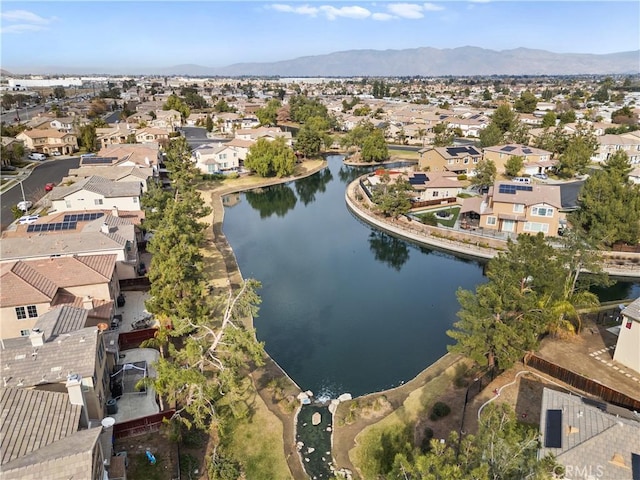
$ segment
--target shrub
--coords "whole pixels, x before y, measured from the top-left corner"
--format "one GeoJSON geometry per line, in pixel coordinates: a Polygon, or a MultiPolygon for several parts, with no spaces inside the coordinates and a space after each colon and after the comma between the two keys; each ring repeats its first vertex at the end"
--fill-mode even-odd
{"type": "Polygon", "coordinates": [[[451,410],[449,406],[443,402],[436,402],[433,407],[430,417],[431,420],[434,421],[447,416],[451,410]]]}
{"type": "Polygon", "coordinates": [[[434,433],[432,429],[428,427],[427,427],[424,432],[423,438],[420,447],[422,453],[426,453],[430,451],[431,447],[431,441],[434,435],[434,433]]]}
{"type": "Polygon", "coordinates": [[[461,181],[467,180],[467,178],[468,178],[466,174],[461,174],[457,176],[457,179],[461,181]]]}
{"type": "Polygon", "coordinates": [[[422,223],[432,226],[437,226],[438,222],[436,216],[432,213],[427,213],[423,215],[422,214],[421,219],[422,223]]]}

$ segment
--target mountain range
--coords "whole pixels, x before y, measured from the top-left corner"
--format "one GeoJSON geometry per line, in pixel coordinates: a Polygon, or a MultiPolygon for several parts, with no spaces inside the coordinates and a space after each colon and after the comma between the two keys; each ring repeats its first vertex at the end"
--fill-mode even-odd
{"type": "MultiPolygon", "coordinates": [[[[467,46],[453,49],[439,49],[427,47],[398,50],[350,50],[321,55],[301,57],[285,61],[258,63],[239,63],[223,67],[209,67],[191,64],[185,64],[162,68],[112,72],[116,74],[137,74],[215,76],[344,77],[365,76],[426,76],[527,75],[640,74],[640,50],[606,54],[555,53],[543,50],[521,48],[499,51],[467,46]]],[[[98,72],[80,68],[44,67],[37,74],[71,74],[110,73],[101,68],[98,72]]]]}

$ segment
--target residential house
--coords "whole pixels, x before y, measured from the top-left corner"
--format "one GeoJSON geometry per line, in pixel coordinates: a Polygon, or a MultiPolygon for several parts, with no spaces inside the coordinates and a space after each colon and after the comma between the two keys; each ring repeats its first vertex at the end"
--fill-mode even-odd
{"type": "MultiPolygon", "coordinates": [[[[106,436],[111,437],[113,432],[101,426],[89,428],[83,419],[86,414],[83,410],[82,391],[76,397],[64,392],[6,386],[0,390],[0,406],[3,412],[0,434],[2,438],[2,446],[0,462],[0,480],[25,480],[32,479],[65,480],[73,479],[104,480],[107,476],[105,465],[112,454],[110,444],[100,440],[106,436]],[[106,453],[103,448],[105,444],[109,446],[106,453]]],[[[33,357],[43,373],[50,367],[29,352],[24,352],[22,362],[29,363],[33,357]]],[[[72,394],[77,393],[74,389],[77,378],[73,376],[68,383],[72,394]]],[[[66,372],[62,373],[66,383],[66,372]]]]}
{"type": "Polygon", "coordinates": [[[614,154],[619,151],[624,151],[627,155],[632,165],[640,165],[640,138],[627,135],[618,135],[608,134],[597,137],[598,147],[596,152],[590,160],[600,163],[605,163],[614,154]]]}
{"type": "Polygon", "coordinates": [[[70,133],[74,132],[76,128],[88,124],[88,120],[81,117],[75,116],[70,117],[56,118],[50,121],[49,124],[50,128],[63,132],[70,133]]]}
{"type": "Polygon", "coordinates": [[[165,141],[169,141],[169,132],[164,129],[153,127],[148,127],[137,130],[135,134],[136,141],[140,143],[145,143],[165,141]]]}
{"type": "Polygon", "coordinates": [[[138,245],[143,239],[142,231],[134,222],[140,223],[140,219],[129,214],[137,212],[124,212],[114,209],[111,215],[96,210],[55,214],[40,218],[37,222],[29,225],[21,225],[14,231],[4,231],[0,246],[0,263],[34,260],[45,260],[58,257],[115,255],[117,277],[121,279],[137,278],[140,265],[140,254],[138,245]]]}
{"type": "Polygon", "coordinates": [[[115,144],[126,144],[130,135],[135,134],[135,130],[128,121],[107,127],[101,128],[96,128],[97,141],[99,144],[101,149],[104,149],[110,145],[115,144]]]}
{"type": "Polygon", "coordinates": [[[527,175],[531,175],[539,173],[546,173],[558,163],[552,159],[553,153],[545,150],[520,144],[507,144],[488,147],[484,148],[484,159],[493,161],[496,166],[497,173],[505,174],[505,165],[512,157],[522,157],[524,164],[522,172],[527,175]]]}
{"type": "Polygon", "coordinates": [[[209,115],[205,113],[192,113],[187,117],[186,121],[186,125],[191,126],[202,125],[202,126],[206,125],[206,120],[209,115]]]}
{"type": "Polygon", "coordinates": [[[53,129],[36,129],[32,130],[26,130],[17,135],[16,138],[24,143],[26,148],[32,151],[47,154],[55,152],[65,155],[71,154],[78,149],[77,136],[72,133],[61,132],[53,129]]]}
{"type": "Polygon", "coordinates": [[[640,373],[640,298],[638,298],[621,311],[621,324],[613,359],[617,362],[635,371],[640,373]]]}
{"type": "Polygon", "coordinates": [[[561,215],[560,210],[562,206],[561,199],[560,187],[556,185],[533,184],[533,185],[502,181],[498,181],[491,187],[481,203],[479,226],[485,229],[512,235],[523,233],[535,234],[541,232],[546,236],[556,236],[560,225],[561,215]]]}
{"type": "Polygon", "coordinates": [[[640,425],[638,417],[632,412],[571,394],[545,388],[543,392],[540,418],[541,446],[538,452],[538,458],[542,459],[548,456],[553,456],[556,462],[563,466],[563,479],[570,480],[612,479],[619,480],[635,480],[640,478],[640,425]]]}
{"type": "Polygon", "coordinates": [[[292,146],[293,141],[291,132],[285,132],[279,127],[259,127],[261,128],[245,129],[240,129],[235,131],[235,138],[248,141],[256,141],[261,138],[264,138],[271,141],[279,137],[283,137],[287,146],[292,146]]]}
{"type": "Polygon", "coordinates": [[[102,331],[95,326],[73,330],[61,329],[58,335],[49,332],[34,330],[27,337],[4,340],[3,368],[6,387],[22,388],[53,392],[67,393],[82,403],[86,411],[85,424],[90,420],[104,418],[106,411],[106,403],[110,396],[110,373],[116,362],[115,356],[107,352],[102,331]]]}
{"type": "Polygon", "coordinates": [[[220,133],[228,135],[232,135],[240,127],[241,123],[241,117],[238,113],[227,112],[225,113],[217,113],[214,118],[214,122],[218,127],[220,133]]]}
{"type": "Polygon", "coordinates": [[[116,157],[117,161],[113,165],[122,166],[136,166],[157,168],[161,152],[158,142],[151,142],[142,144],[113,144],[102,148],[97,154],[102,157],[116,157]]]}
{"type": "Polygon", "coordinates": [[[3,286],[0,296],[1,327],[0,338],[12,338],[29,335],[39,317],[57,306],[66,305],[76,306],[91,310],[90,316],[99,320],[109,321],[113,313],[114,301],[120,293],[118,276],[116,270],[116,255],[90,255],[44,258],[29,260],[5,261],[0,264],[0,276],[3,286]]]}
{"type": "Polygon", "coordinates": [[[155,113],[156,118],[148,122],[149,126],[154,128],[163,130],[168,133],[174,132],[178,128],[182,126],[182,120],[180,112],[173,110],[156,110],[155,113]]]}
{"type": "Polygon", "coordinates": [[[143,192],[147,191],[149,182],[154,176],[154,171],[152,167],[128,166],[120,166],[116,164],[106,168],[103,166],[82,166],[78,168],[69,170],[68,175],[61,183],[63,184],[69,181],[76,181],[94,176],[99,176],[115,182],[132,182],[140,185],[143,192]]]}
{"type": "Polygon", "coordinates": [[[110,209],[114,208],[125,211],[141,210],[140,199],[143,189],[141,182],[118,182],[96,175],[82,179],[68,186],[58,186],[51,192],[49,200],[51,201],[53,212],[66,212],[80,210],[110,209]]]}
{"type": "Polygon", "coordinates": [[[460,129],[464,137],[479,137],[481,131],[488,126],[488,122],[484,116],[478,114],[465,118],[449,117],[446,119],[449,128],[460,129]]]}
{"type": "Polygon", "coordinates": [[[458,194],[462,191],[463,187],[455,173],[445,172],[416,172],[409,175],[408,180],[416,193],[414,200],[421,202],[431,202],[431,204],[446,203],[450,203],[455,202],[458,194]]]}
{"type": "Polygon", "coordinates": [[[197,168],[205,174],[209,174],[233,172],[238,172],[240,165],[240,161],[238,149],[227,144],[210,144],[197,147],[191,154],[197,168]]]}
{"type": "Polygon", "coordinates": [[[458,174],[474,175],[477,164],[482,157],[482,152],[474,146],[467,146],[459,147],[452,146],[450,147],[429,147],[419,151],[419,169],[424,171],[437,172],[452,172],[458,174]]]}
{"type": "MultiPolygon", "coordinates": [[[[18,146],[24,147],[24,143],[13,137],[1,136],[2,147],[12,152],[14,148],[18,148],[18,146]]],[[[10,155],[3,155],[0,159],[0,163],[3,167],[11,164],[11,159],[10,155]]]]}

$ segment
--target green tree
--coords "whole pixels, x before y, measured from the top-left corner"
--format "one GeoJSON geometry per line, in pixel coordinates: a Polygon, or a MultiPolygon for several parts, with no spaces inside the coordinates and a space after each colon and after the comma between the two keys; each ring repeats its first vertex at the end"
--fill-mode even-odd
{"type": "Polygon", "coordinates": [[[556,114],[553,111],[549,110],[551,111],[547,111],[543,117],[542,122],[542,128],[544,128],[555,127],[557,118],[556,114]]]}
{"type": "Polygon", "coordinates": [[[372,200],[377,206],[380,211],[386,216],[396,218],[407,213],[411,207],[410,197],[413,190],[411,186],[407,180],[399,179],[392,183],[389,176],[386,172],[382,177],[380,183],[373,188],[372,196],[372,200]]]}
{"type": "Polygon", "coordinates": [[[509,131],[512,131],[518,122],[518,116],[511,108],[508,104],[502,104],[496,109],[491,117],[491,123],[498,127],[501,133],[504,134],[509,131]]]}
{"type": "Polygon", "coordinates": [[[618,242],[622,242],[634,245],[638,243],[640,236],[640,187],[629,182],[627,175],[630,166],[628,158],[624,151],[617,151],[607,162],[604,169],[596,171],[587,179],[579,194],[580,209],[570,215],[570,222],[588,238],[598,245],[610,246],[618,242]]]}
{"type": "Polygon", "coordinates": [[[638,123],[638,115],[634,113],[628,105],[627,105],[611,113],[612,123],[616,124],[635,125],[638,123]]]}
{"type": "Polygon", "coordinates": [[[479,135],[481,147],[484,148],[504,143],[504,136],[499,127],[495,123],[490,123],[488,126],[480,131],[479,135]]]}
{"type": "Polygon", "coordinates": [[[363,141],[361,154],[363,161],[368,162],[374,161],[375,162],[380,162],[389,158],[388,148],[385,141],[382,130],[376,129],[369,135],[363,141]]]}
{"type": "Polygon", "coordinates": [[[559,157],[558,172],[560,176],[567,178],[572,176],[577,173],[582,174],[586,172],[587,168],[591,161],[591,157],[595,154],[598,145],[597,140],[592,130],[581,124],[580,124],[575,134],[569,137],[565,150],[559,157]]]}
{"type": "Polygon", "coordinates": [[[322,132],[308,124],[304,124],[298,132],[294,146],[295,150],[301,152],[305,158],[310,158],[317,157],[321,151],[322,143],[322,132]]]}
{"type": "Polygon", "coordinates": [[[53,91],[54,98],[59,99],[65,98],[66,96],[66,92],[63,86],[58,86],[54,88],[53,91]]]}
{"type": "Polygon", "coordinates": [[[508,160],[505,163],[505,171],[506,175],[510,177],[517,177],[524,166],[524,158],[521,156],[510,156],[508,160]]]}
{"type": "Polygon", "coordinates": [[[211,133],[213,131],[214,125],[211,115],[207,114],[206,119],[205,125],[207,132],[211,133]]]}
{"type": "Polygon", "coordinates": [[[576,120],[576,115],[574,110],[573,109],[569,109],[559,113],[559,117],[558,115],[559,123],[562,125],[570,123],[574,123],[576,120]]]}
{"type": "Polygon", "coordinates": [[[487,267],[488,283],[477,286],[475,292],[458,289],[457,296],[462,309],[457,313],[460,320],[446,333],[457,342],[448,347],[449,351],[466,355],[479,363],[506,369],[519,360],[525,352],[537,347],[539,335],[545,331],[549,320],[548,313],[540,304],[540,297],[551,294],[562,274],[561,266],[556,262],[549,261],[555,257],[554,249],[546,243],[543,234],[535,236],[520,235],[517,242],[508,241],[508,251],[500,253],[490,261],[487,267]]]}
{"type": "Polygon", "coordinates": [[[80,127],[80,133],[78,139],[79,146],[88,152],[92,152],[96,151],[97,147],[97,142],[96,127],[92,124],[88,124],[80,127]]]}
{"type": "Polygon", "coordinates": [[[180,113],[183,120],[190,116],[191,111],[189,107],[181,98],[174,94],[171,94],[167,99],[167,100],[163,106],[163,110],[175,110],[180,113]]]}
{"type": "Polygon", "coordinates": [[[455,129],[448,127],[448,124],[443,123],[439,123],[434,126],[433,131],[435,135],[433,142],[433,145],[437,147],[448,146],[453,145],[454,140],[456,135],[455,129]]]}
{"type": "Polygon", "coordinates": [[[290,175],[293,173],[295,165],[295,156],[292,150],[287,146],[283,137],[279,137],[272,141],[261,138],[250,148],[245,162],[245,166],[260,176],[265,177],[275,176],[282,177],[290,175]]]}
{"type": "Polygon", "coordinates": [[[531,91],[527,90],[522,92],[520,96],[516,101],[514,106],[516,111],[523,113],[533,113],[536,108],[538,99],[531,91]]]}
{"type": "Polygon", "coordinates": [[[495,163],[491,160],[481,159],[478,163],[475,170],[475,176],[471,177],[471,184],[475,186],[484,187],[488,187],[492,186],[496,178],[497,170],[495,163]]]}
{"type": "Polygon", "coordinates": [[[256,115],[261,125],[276,125],[277,121],[277,117],[278,111],[282,108],[282,104],[280,100],[276,99],[270,99],[264,107],[260,108],[256,111],[256,115]]]}
{"type": "Polygon", "coordinates": [[[492,100],[492,96],[491,92],[487,89],[486,88],[483,92],[482,98],[484,101],[488,101],[492,100]]]}

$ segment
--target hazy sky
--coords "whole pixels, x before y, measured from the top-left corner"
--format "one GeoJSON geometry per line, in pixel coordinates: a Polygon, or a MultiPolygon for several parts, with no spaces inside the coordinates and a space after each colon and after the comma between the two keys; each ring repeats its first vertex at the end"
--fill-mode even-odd
{"type": "Polygon", "coordinates": [[[608,53],[640,49],[640,4],[637,0],[623,1],[504,1],[482,0],[432,2],[355,2],[344,0],[333,2],[316,1],[264,2],[240,1],[114,1],[110,2],[75,1],[20,2],[3,0],[1,7],[1,68],[16,72],[37,71],[39,66],[96,67],[102,71],[132,70],[136,68],[163,67],[191,63],[211,67],[217,67],[244,62],[268,62],[354,49],[400,49],[421,47],[454,48],[468,45],[498,50],[522,47],[541,49],[559,53],[608,53]]]}

